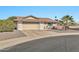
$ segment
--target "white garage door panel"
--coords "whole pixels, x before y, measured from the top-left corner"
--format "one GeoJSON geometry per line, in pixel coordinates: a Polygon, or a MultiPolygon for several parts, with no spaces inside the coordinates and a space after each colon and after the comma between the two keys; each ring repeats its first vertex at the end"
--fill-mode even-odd
{"type": "Polygon", "coordinates": [[[33,30],[37,29],[38,31],[39,27],[40,29],[39,24],[22,24],[23,31],[24,30],[33,30]]]}

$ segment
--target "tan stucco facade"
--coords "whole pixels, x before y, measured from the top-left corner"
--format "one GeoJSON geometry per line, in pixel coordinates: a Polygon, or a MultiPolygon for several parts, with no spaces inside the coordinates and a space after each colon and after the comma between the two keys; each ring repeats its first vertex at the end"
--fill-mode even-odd
{"type": "Polygon", "coordinates": [[[33,23],[29,23],[23,24],[19,23],[17,26],[18,30],[47,30],[47,28],[48,24],[42,23],[35,23],[31,24],[33,23]]]}
{"type": "Polygon", "coordinates": [[[17,30],[47,30],[52,28],[52,26],[49,26],[49,23],[54,24],[52,23],[56,23],[51,19],[47,18],[38,18],[33,16],[29,16],[27,17],[17,17],[17,19],[15,19],[17,30]]]}

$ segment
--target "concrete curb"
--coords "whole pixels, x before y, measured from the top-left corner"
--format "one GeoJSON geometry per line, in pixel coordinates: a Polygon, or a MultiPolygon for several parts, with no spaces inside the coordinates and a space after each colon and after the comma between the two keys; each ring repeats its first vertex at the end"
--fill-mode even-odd
{"type": "Polygon", "coordinates": [[[39,39],[49,37],[64,36],[67,35],[79,35],[79,33],[57,33],[53,34],[42,36],[32,38],[26,37],[22,37],[13,39],[2,41],[0,41],[0,50],[2,50],[9,47],[19,44],[30,41],[39,39]]]}

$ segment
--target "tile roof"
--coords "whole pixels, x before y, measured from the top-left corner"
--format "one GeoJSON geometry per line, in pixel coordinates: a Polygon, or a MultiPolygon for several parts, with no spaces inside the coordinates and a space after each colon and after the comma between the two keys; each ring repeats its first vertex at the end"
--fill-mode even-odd
{"type": "Polygon", "coordinates": [[[49,18],[39,18],[32,16],[22,17],[18,16],[16,17],[18,18],[13,21],[17,21],[30,22],[47,22],[45,23],[50,22],[58,22],[49,18]],[[35,18],[33,19],[27,19],[30,17],[35,18]]]}

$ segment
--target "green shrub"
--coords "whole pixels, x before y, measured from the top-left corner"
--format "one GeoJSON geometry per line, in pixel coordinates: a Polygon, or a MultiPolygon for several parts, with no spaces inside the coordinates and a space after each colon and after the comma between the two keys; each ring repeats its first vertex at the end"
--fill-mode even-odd
{"type": "Polygon", "coordinates": [[[15,26],[14,22],[11,20],[0,20],[0,32],[10,32],[14,30],[15,26]]]}

